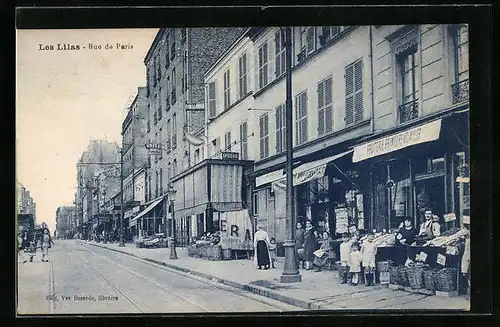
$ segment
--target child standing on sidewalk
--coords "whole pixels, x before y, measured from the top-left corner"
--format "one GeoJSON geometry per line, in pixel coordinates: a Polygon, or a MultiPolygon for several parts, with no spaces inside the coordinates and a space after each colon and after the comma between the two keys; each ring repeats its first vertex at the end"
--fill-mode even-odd
{"type": "Polygon", "coordinates": [[[340,260],[339,275],[341,280],[341,284],[343,284],[347,283],[348,267],[349,260],[351,248],[351,243],[350,241],[347,233],[346,233],[342,235],[343,242],[340,245],[340,260]]]}
{"type": "Polygon", "coordinates": [[[361,254],[359,250],[359,246],[357,243],[353,243],[351,247],[351,250],[349,260],[349,270],[352,276],[351,285],[357,285],[359,282],[359,275],[361,271],[361,264],[362,258],[361,254]]]}
{"type": "Polygon", "coordinates": [[[375,260],[377,249],[376,245],[373,243],[374,235],[372,234],[368,234],[367,238],[364,242],[362,246],[361,252],[362,256],[362,265],[364,270],[365,282],[366,286],[373,286],[375,278],[375,260]]]}
{"type": "Polygon", "coordinates": [[[274,237],[270,239],[270,242],[269,249],[271,260],[271,264],[272,268],[275,268],[275,263],[277,255],[277,249],[276,240],[274,237]]]}

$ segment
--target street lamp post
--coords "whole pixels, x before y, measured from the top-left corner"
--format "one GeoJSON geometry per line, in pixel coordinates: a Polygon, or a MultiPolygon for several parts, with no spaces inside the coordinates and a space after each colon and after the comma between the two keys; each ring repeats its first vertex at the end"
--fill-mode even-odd
{"type": "Polygon", "coordinates": [[[301,276],[296,263],[295,244],[293,240],[294,204],[293,179],[293,141],[292,130],[293,126],[292,119],[292,72],[291,68],[292,56],[291,54],[292,46],[291,27],[281,28],[281,33],[285,32],[286,58],[286,144],[286,195],[287,219],[288,225],[286,229],[287,233],[287,237],[284,244],[285,252],[285,259],[283,271],[280,280],[282,283],[297,282],[301,281],[301,276]]]}
{"type": "Polygon", "coordinates": [[[119,247],[125,247],[123,235],[124,231],[123,227],[124,215],[124,211],[123,198],[124,200],[123,191],[124,193],[123,186],[123,176],[124,178],[123,171],[123,144],[120,150],[120,190],[121,188],[120,196],[121,200],[120,221],[120,240],[119,247]]]}
{"type": "Polygon", "coordinates": [[[178,259],[175,247],[175,219],[174,208],[175,196],[177,191],[173,188],[172,184],[170,184],[168,192],[168,197],[171,204],[171,222],[172,220],[171,227],[170,240],[169,244],[170,248],[170,259],[178,259]]]}

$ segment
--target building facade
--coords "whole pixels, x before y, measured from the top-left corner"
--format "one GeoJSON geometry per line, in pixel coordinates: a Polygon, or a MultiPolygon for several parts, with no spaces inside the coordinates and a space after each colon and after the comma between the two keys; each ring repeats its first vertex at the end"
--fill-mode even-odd
{"type": "Polygon", "coordinates": [[[36,204],[30,194],[29,190],[26,189],[22,184],[18,183],[17,184],[17,204],[16,213],[19,214],[32,214],[33,216],[34,224],[36,224],[36,204]]]}
{"type": "MultiPolygon", "coordinates": [[[[172,231],[164,224],[166,215],[165,205],[161,202],[172,178],[189,168],[193,165],[191,158],[192,147],[186,138],[186,134],[198,134],[204,127],[204,73],[239,36],[246,29],[240,28],[161,28],[156,36],[144,60],[147,74],[147,108],[148,112],[147,135],[147,143],[159,145],[159,150],[149,158],[149,163],[146,173],[146,199],[148,206],[141,214],[141,218],[148,220],[147,233],[172,231]]],[[[178,239],[189,239],[191,224],[184,221],[181,234],[178,239]]]]}
{"type": "MultiPolygon", "coordinates": [[[[333,235],[355,230],[379,230],[396,228],[404,217],[411,217],[415,224],[419,224],[423,198],[440,217],[442,225],[449,227],[458,225],[468,218],[468,51],[467,26],[457,25],[359,26],[292,27],[292,77],[295,217],[302,222],[309,218],[319,231],[326,230],[333,235]]],[[[245,37],[238,40],[206,74],[206,142],[195,150],[209,158],[223,152],[237,152],[239,156],[254,162],[253,170],[246,174],[248,197],[243,200],[251,212],[253,225],[262,222],[271,235],[281,242],[285,241],[286,222],[285,174],[285,44],[281,28],[248,29],[245,37]]]]}
{"type": "Polygon", "coordinates": [[[62,206],[57,208],[56,213],[56,229],[58,238],[68,238],[72,236],[72,223],[74,219],[75,213],[75,206],[62,206]]]}

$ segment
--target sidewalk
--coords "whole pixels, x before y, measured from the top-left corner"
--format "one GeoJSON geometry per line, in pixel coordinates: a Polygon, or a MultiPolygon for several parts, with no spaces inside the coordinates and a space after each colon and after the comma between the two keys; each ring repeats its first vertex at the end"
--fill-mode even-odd
{"type": "Polygon", "coordinates": [[[278,258],[276,269],[264,270],[257,270],[253,265],[253,261],[245,259],[240,260],[212,261],[189,257],[185,248],[176,248],[179,260],[169,260],[170,249],[166,248],[155,249],[137,248],[132,244],[128,244],[123,248],[118,247],[118,244],[105,244],[78,240],[78,242],[108,249],[127,254],[171,268],[209,279],[224,284],[249,291],[293,305],[306,309],[321,310],[360,310],[373,309],[396,310],[406,309],[457,310],[468,310],[469,302],[463,296],[448,298],[409,293],[404,291],[391,290],[382,285],[367,287],[363,285],[351,286],[340,283],[337,271],[326,271],[318,272],[301,270],[302,281],[297,283],[280,283],[279,279],[283,268],[283,258],[278,258]]]}
{"type": "Polygon", "coordinates": [[[46,297],[51,295],[53,291],[51,287],[52,281],[52,271],[51,262],[41,262],[39,257],[32,262],[23,263],[18,260],[17,269],[17,312],[19,315],[30,314],[47,314],[52,312],[52,301],[46,297]]]}

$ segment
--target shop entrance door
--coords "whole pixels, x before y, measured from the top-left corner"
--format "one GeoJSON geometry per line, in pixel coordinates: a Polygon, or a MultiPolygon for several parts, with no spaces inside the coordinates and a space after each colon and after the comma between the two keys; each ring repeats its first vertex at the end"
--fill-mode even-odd
{"type": "Polygon", "coordinates": [[[203,214],[199,214],[196,216],[197,222],[197,236],[200,237],[204,232],[204,216],[203,214]]]}
{"type": "MultiPolygon", "coordinates": [[[[444,224],[443,216],[446,212],[445,190],[444,183],[444,176],[431,176],[427,178],[423,176],[416,180],[414,184],[414,194],[420,194],[423,192],[428,196],[430,207],[433,213],[434,214],[438,215],[440,219],[439,223],[442,225],[444,224]]],[[[419,217],[420,219],[423,217],[419,217]]]]}

